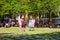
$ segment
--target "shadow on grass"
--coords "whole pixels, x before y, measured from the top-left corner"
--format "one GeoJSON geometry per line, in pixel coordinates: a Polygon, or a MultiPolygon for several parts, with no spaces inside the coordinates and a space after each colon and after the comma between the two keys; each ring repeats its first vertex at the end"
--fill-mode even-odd
{"type": "Polygon", "coordinates": [[[19,34],[7,33],[0,33],[0,40],[60,40],[60,32],[53,32],[55,33],[51,33],[39,34],[34,34],[29,35],[27,34],[25,35],[21,34],[23,35],[19,34]]]}

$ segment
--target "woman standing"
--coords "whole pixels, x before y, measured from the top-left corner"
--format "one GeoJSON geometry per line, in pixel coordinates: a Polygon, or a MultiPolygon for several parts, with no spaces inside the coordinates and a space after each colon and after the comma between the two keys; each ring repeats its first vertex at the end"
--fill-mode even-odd
{"type": "Polygon", "coordinates": [[[25,31],[25,21],[23,17],[21,20],[21,25],[22,23],[21,27],[22,25],[22,30],[25,31]]]}
{"type": "Polygon", "coordinates": [[[35,19],[30,19],[29,22],[28,27],[29,25],[30,31],[34,31],[35,21],[35,19]]]}

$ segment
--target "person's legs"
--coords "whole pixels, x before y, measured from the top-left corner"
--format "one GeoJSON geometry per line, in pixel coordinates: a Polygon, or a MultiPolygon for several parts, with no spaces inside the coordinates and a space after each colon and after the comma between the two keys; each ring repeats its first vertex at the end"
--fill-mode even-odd
{"type": "Polygon", "coordinates": [[[34,31],[34,27],[32,27],[32,31],[34,31]]]}
{"type": "Polygon", "coordinates": [[[20,32],[22,32],[22,26],[23,25],[19,24],[20,32]]]}
{"type": "Polygon", "coordinates": [[[25,27],[26,28],[28,28],[28,24],[26,22],[25,27]]]}
{"type": "Polygon", "coordinates": [[[34,31],[34,27],[30,27],[29,31],[34,31]]]}
{"type": "Polygon", "coordinates": [[[21,30],[25,32],[25,25],[22,25],[22,26],[21,30]]]}

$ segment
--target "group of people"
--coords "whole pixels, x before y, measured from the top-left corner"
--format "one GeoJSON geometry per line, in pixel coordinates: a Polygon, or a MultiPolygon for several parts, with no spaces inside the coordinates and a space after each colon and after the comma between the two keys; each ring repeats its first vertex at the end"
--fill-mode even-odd
{"type": "Polygon", "coordinates": [[[24,18],[22,18],[18,17],[18,20],[19,26],[21,29],[21,30],[25,31],[25,29],[27,26],[31,29],[29,30],[32,30],[33,32],[35,24],[35,19],[32,18],[28,20],[28,23],[25,22],[24,18]]]}

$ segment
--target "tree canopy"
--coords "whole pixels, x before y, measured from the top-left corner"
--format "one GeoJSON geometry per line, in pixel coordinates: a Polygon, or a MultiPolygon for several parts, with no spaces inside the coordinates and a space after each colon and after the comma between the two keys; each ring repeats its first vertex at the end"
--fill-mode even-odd
{"type": "Polygon", "coordinates": [[[46,14],[46,13],[50,14],[54,13],[55,15],[58,11],[59,12],[60,1],[58,0],[2,0],[4,1],[0,0],[0,15],[2,16],[6,14],[8,14],[12,17],[16,16],[21,13],[25,13],[25,10],[27,10],[29,14],[33,15],[37,16],[36,15],[42,14],[46,14]],[[33,14],[31,14],[31,13],[32,13],[33,14]]]}

